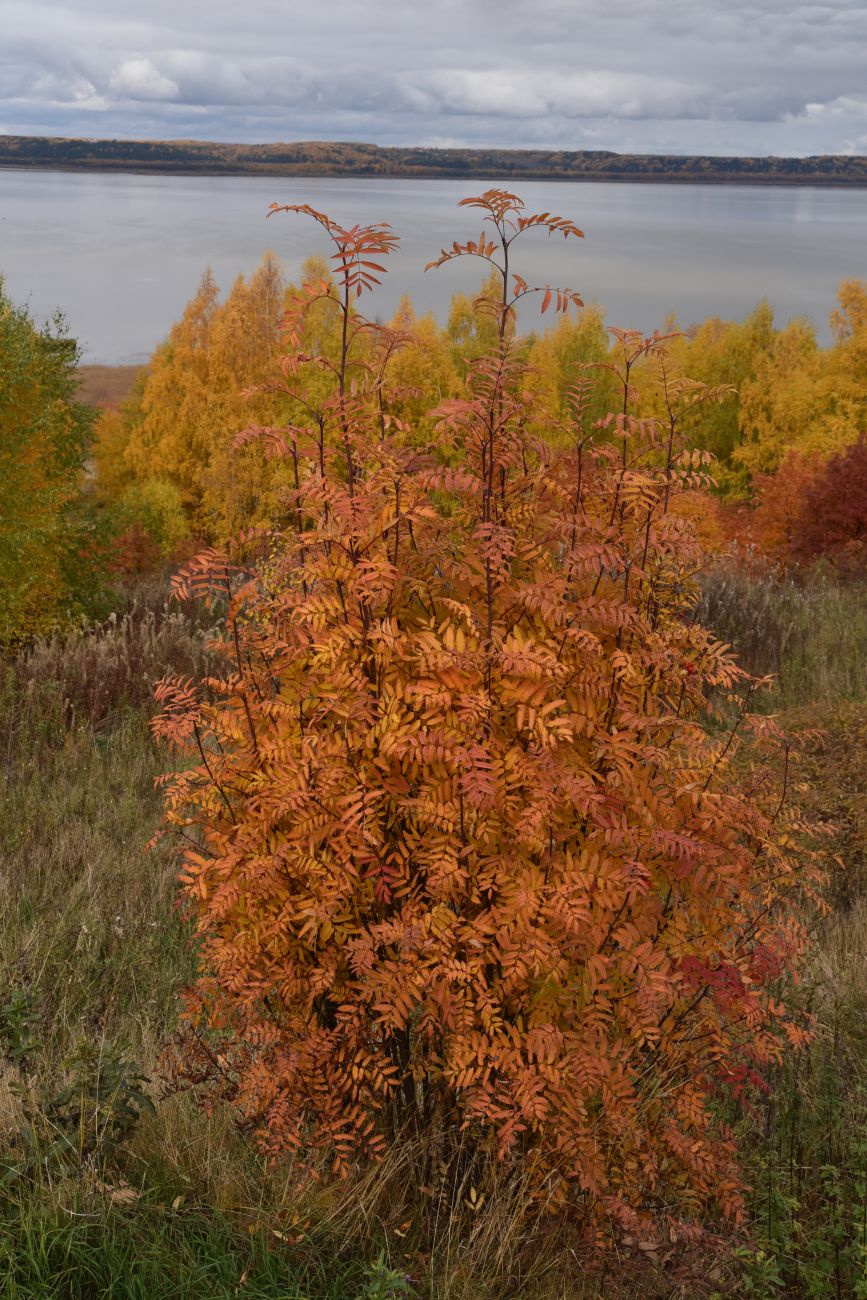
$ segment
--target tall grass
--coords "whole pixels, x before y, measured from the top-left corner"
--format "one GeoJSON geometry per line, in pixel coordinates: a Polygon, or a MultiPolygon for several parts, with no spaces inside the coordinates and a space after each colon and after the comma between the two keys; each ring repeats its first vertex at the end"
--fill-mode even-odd
{"type": "Polygon", "coordinates": [[[137,1200],[113,1206],[81,1197],[69,1204],[31,1198],[20,1205],[17,1214],[0,1219],[0,1292],[5,1300],[203,1300],[345,1300],[385,1300],[409,1293],[404,1277],[382,1261],[370,1263],[313,1258],[296,1259],[269,1233],[259,1228],[241,1232],[227,1218],[198,1210],[172,1209],[157,1202],[137,1200]]]}
{"type": "Polygon", "coordinates": [[[754,1294],[791,1297],[850,1297],[861,1300],[867,1295],[867,898],[860,898],[849,911],[834,916],[827,922],[800,989],[793,993],[813,1015],[813,1039],[807,1051],[785,1060],[770,1082],[769,1097],[748,1115],[741,1134],[753,1184],[753,1246],[742,1254],[746,1280],[754,1282],[754,1294]]]}
{"type": "Polygon", "coordinates": [[[205,634],[184,612],[167,607],[164,596],[160,606],[137,600],[126,614],[97,627],[39,641],[5,665],[0,683],[0,904],[5,922],[0,931],[0,973],[7,987],[23,989],[40,1005],[40,1039],[51,1058],[61,1059],[82,1035],[122,1036],[140,1054],[165,1033],[174,1018],[177,988],[190,970],[190,950],[174,907],[175,869],[165,846],[146,853],[146,843],[159,824],[160,810],[154,782],[163,764],[146,727],[154,680],[168,668],[189,673],[201,671],[206,661],[205,634]]]}
{"type": "Polygon", "coordinates": [[[757,573],[729,564],[717,564],[702,579],[702,596],[695,615],[698,621],[713,630],[720,639],[732,645],[744,667],[758,675],[774,674],[779,680],[766,706],[778,709],[819,702],[867,699],[867,585],[841,582],[828,575],[816,574],[801,581],[771,572],[757,573]]]}
{"type": "Polygon", "coordinates": [[[719,564],[705,575],[697,618],[734,647],[744,665],[756,675],[774,674],[778,681],[762,706],[780,712],[788,729],[804,736],[791,764],[790,791],[811,820],[827,821],[835,831],[829,847],[829,917],[814,919],[815,949],[800,982],[785,991],[813,1017],[813,1039],[805,1051],[787,1058],[769,1080],[770,1093],[742,1117],[742,1143],[753,1183],[751,1245],[742,1251],[741,1289],[756,1296],[866,1298],[867,1289],[867,789],[867,585],[839,581],[829,574],[787,576],[719,564]]]}
{"type": "MultiPolygon", "coordinates": [[[[99,736],[83,728],[59,732],[60,696],[37,699],[28,691],[12,747],[5,745],[0,813],[0,905],[5,923],[0,930],[0,969],[7,986],[26,989],[40,1003],[40,1041],[58,1061],[85,1035],[123,1036],[137,1054],[162,1033],[173,1017],[176,991],[189,969],[188,945],[174,909],[174,868],[164,848],[146,855],[145,842],[157,828],[159,813],[153,787],[160,765],[142,716],[132,711],[99,736]]],[[[4,709],[17,700],[7,681],[0,703],[4,709]]]]}
{"type": "Polygon", "coordinates": [[[201,607],[191,604],[184,606],[169,599],[164,585],[155,583],[140,587],[127,601],[127,607],[99,624],[58,633],[38,640],[20,652],[9,668],[11,679],[24,691],[18,699],[4,704],[8,743],[29,715],[28,693],[38,692],[37,715],[45,716],[45,692],[56,697],[65,727],[73,729],[79,721],[85,728],[100,729],[125,709],[133,707],[147,711],[151,708],[154,683],[165,674],[201,675],[210,663],[206,645],[212,630],[207,622],[201,622],[201,607]]]}

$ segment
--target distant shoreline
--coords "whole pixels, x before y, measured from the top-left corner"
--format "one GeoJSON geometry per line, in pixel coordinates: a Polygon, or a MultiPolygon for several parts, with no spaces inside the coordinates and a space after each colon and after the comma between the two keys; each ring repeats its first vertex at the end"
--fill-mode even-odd
{"type": "Polygon", "coordinates": [[[867,189],[867,155],[826,155],[803,158],[722,157],[687,155],[630,155],[601,151],[483,150],[390,147],[339,142],[305,142],[251,145],[192,141],[132,141],[0,135],[0,169],[136,174],[140,175],[314,177],[345,179],[431,179],[498,182],[512,185],[527,181],[798,186],[867,189]]]}

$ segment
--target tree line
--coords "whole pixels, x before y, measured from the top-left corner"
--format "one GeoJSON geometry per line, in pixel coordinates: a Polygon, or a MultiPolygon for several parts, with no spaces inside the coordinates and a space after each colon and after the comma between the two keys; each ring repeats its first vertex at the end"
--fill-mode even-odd
{"type": "Polygon", "coordinates": [[[806,157],[739,157],[623,154],[601,150],[518,150],[380,146],[366,143],[321,141],[254,144],[188,141],[145,141],[17,136],[0,136],[0,166],[227,174],[255,173],[292,176],[341,175],[548,180],[650,181],[658,183],[797,184],[849,186],[867,186],[867,157],[855,155],[825,155],[806,157]]]}

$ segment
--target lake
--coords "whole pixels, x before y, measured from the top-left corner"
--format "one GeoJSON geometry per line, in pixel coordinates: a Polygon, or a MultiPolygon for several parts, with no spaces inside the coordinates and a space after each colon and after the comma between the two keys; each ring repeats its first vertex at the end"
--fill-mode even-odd
{"type": "MultiPolygon", "coordinates": [[[[452,292],[477,288],[482,264],[466,262],[425,274],[423,269],[445,243],[479,235],[479,216],[456,207],[459,199],[495,184],[489,181],[236,177],[191,177],[0,170],[0,270],[11,296],[41,321],[60,307],[91,363],[143,362],[182,311],[207,266],[225,291],[237,274],[252,271],[267,248],[277,252],[291,277],[309,253],[326,251],[323,235],[308,218],[281,214],[265,219],[269,203],[308,202],[344,224],[390,221],[402,241],[382,290],[367,302],[369,314],[387,318],[403,293],[445,319],[452,292]]],[[[795,315],[810,315],[827,341],[827,320],[841,278],[867,278],[867,191],[777,187],[528,182],[519,186],[528,210],[549,210],[577,221],[587,239],[568,242],[529,232],[515,250],[515,267],[529,282],[567,284],[604,307],[609,324],[651,331],[674,312],[682,326],[712,315],[740,319],[766,297],[782,322],[795,315]]],[[[527,311],[521,321],[526,328],[535,318],[527,311]]]]}

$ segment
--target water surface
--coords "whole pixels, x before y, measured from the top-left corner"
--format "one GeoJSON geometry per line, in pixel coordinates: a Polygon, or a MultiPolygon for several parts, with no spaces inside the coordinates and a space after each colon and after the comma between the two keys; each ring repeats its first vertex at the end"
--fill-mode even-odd
{"type": "MultiPolygon", "coordinates": [[[[238,273],[250,273],[268,248],[277,252],[291,277],[310,252],[327,251],[321,234],[308,219],[279,215],[265,219],[270,202],[309,202],[344,224],[389,220],[403,241],[382,290],[368,303],[371,314],[387,318],[403,293],[444,319],[452,292],[477,288],[480,264],[452,266],[425,275],[423,269],[445,243],[479,234],[478,216],[456,207],[458,199],[494,184],[486,181],[236,177],[190,177],[1,170],[0,175],[0,270],[10,294],[41,320],[60,308],[91,363],[143,362],[188,302],[207,266],[225,291],[238,273]]],[[[515,266],[531,282],[568,284],[603,306],[609,323],[650,331],[674,312],[683,326],[711,315],[740,319],[767,297],[781,322],[794,315],[809,315],[827,340],[826,322],[841,278],[867,278],[867,191],[807,188],[528,181],[519,188],[529,210],[548,210],[574,219],[587,233],[584,242],[527,234],[515,266]]]]}

